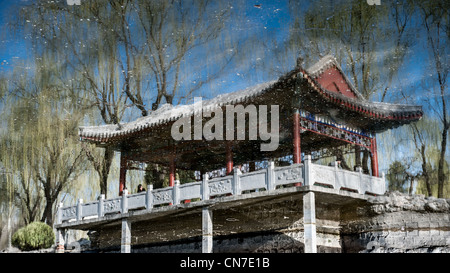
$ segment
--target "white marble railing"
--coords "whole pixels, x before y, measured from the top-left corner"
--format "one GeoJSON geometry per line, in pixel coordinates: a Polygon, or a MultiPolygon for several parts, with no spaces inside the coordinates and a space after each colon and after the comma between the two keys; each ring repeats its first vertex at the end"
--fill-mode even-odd
{"type": "Polygon", "coordinates": [[[384,173],[382,173],[382,177],[377,177],[364,174],[363,175],[361,167],[358,172],[349,171],[339,168],[337,163],[332,166],[326,166],[315,164],[307,164],[309,160],[305,160],[305,181],[310,185],[314,185],[323,186],[336,189],[349,191],[361,194],[383,195],[386,190],[384,173]]]}
{"type": "Polygon", "coordinates": [[[311,163],[311,157],[307,156],[304,164],[295,164],[283,167],[274,167],[274,163],[270,162],[268,168],[244,174],[237,174],[236,168],[233,175],[208,180],[206,174],[201,182],[194,182],[181,185],[176,180],[174,186],[155,190],[150,184],[147,191],[135,194],[129,194],[125,191],[121,197],[105,200],[103,195],[98,201],[83,203],[81,198],[75,206],[65,207],[61,203],[58,209],[57,218],[57,224],[69,221],[79,221],[89,218],[100,218],[108,214],[126,213],[130,210],[142,209],[151,210],[154,206],[163,205],[176,205],[185,200],[206,200],[219,195],[239,195],[247,191],[258,190],[275,191],[278,186],[291,184],[298,185],[319,185],[341,190],[347,190],[363,194],[383,195],[385,191],[385,182],[384,175],[380,178],[367,175],[357,172],[346,171],[338,168],[319,165],[311,163]]]}

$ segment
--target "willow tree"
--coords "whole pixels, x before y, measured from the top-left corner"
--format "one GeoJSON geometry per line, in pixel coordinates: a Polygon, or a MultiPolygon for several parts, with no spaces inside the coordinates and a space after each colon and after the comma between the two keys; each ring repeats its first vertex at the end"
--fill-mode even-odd
{"type": "MultiPolygon", "coordinates": [[[[382,33],[381,29],[373,26],[384,22],[387,15],[387,8],[377,8],[368,5],[363,1],[340,1],[331,5],[329,1],[316,1],[310,4],[305,12],[296,17],[291,27],[288,44],[292,51],[301,55],[305,62],[311,64],[319,58],[329,54],[333,54],[344,70],[350,77],[356,88],[367,99],[376,92],[380,77],[376,59],[376,54],[382,33]]],[[[364,156],[361,163],[360,149],[358,145],[355,149],[355,165],[362,166],[365,173],[369,173],[368,164],[368,151],[363,151],[364,156]]],[[[296,10],[296,6],[292,6],[291,10],[296,10]]]]}
{"type": "Polygon", "coordinates": [[[438,198],[444,198],[444,185],[449,182],[446,176],[445,155],[447,151],[448,133],[450,126],[450,119],[448,107],[449,102],[448,85],[448,79],[450,67],[449,58],[450,54],[448,45],[450,41],[450,18],[448,1],[418,1],[418,8],[420,12],[421,22],[426,34],[428,57],[429,63],[427,64],[430,72],[430,76],[427,80],[430,92],[430,104],[433,114],[437,116],[441,124],[441,136],[440,151],[438,167],[438,198]]]}
{"type": "MultiPolygon", "coordinates": [[[[35,154],[41,157],[33,163],[33,167],[37,181],[39,181],[42,186],[46,202],[42,217],[42,220],[52,226],[53,220],[53,211],[59,194],[69,186],[71,182],[79,175],[83,165],[83,154],[77,142],[77,123],[63,117],[59,116],[54,118],[40,120],[34,134],[37,135],[36,139],[35,154]]],[[[45,108],[41,110],[43,115],[47,115],[45,108]]]]}
{"type": "MultiPolygon", "coordinates": [[[[23,214],[23,209],[18,192],[18,186],[16,182],[16,170],[14,167],[17,161],[12,157],[10,152],[14,142],[10,137],[6,137],[4,133],[0,136],[0,213],[0,226],[2,227],[0,230],[0,247],[11,247],[11,236],[13,231],[12,224],[14,219],[21,219],[21,215],[16,212],[21,211],[23,214]]],[[[1,118],[4,118],[3,114],[1,118]]]]}
{"type": "Polygon", "coordinates": [[[13,106],[8,107],[7,113],[3,112],[2,115],[8,123],[6,126],[9,130],[2,136],[0,145],[2,152],[0,159],[3,164],[5,175],[11,182],[7,188],[13,188],[14,196],[9,196],[8,199],[14,197],[20,211],[21,217],[26,225],[39,219],[43,208],[42,204],[44,200],[40,184],[34,178],[31,163],[34,155],[31,148],[33,144],[31,137],[25,137],[21,134],[28,130],[22,126],[36,121],[34,113],[23,100],[13,102],[8,100],[13,106]]]}
{"type": "Polygon", "coordinates": [[[20,211],[20,215],[24,222],[28,223],[39,219],[43,207],[41,205],[43,200],[40,186],[33,178],[30,162],[32,155],[31,151],[32,139],[23,135],[24,131],[27,127],[27,124],[33,124],[36,120],[36,110],[27,102],[31,95],[28,83],[23,69],[15,68],[12,72],[4,74],[9,76],[2,87],[5,95],[2,101],[1,115],[3,122],[2,126],[6,129],[2,134],[0,140],[0,149],[1,147],[0,159],[5,179],[7,183],[4,193],[8,192],[12,189],[14,195],[6,199],[13,199],[20,211]]]}
{"type": "Polygon", "coordinates": [[[421,161],[421,175],[424,181],[426,187],[426,191],[428,196],[432,196],[432,183],[431,179],[432,165],[431,159],[428,153],[430,149],[431,143],[434,143],[433,138],[435,138],[436,128],[430,128],[430,126],[434,125],[432,121],[430,122],[427,117],[423,118],[423,119],[416,123],[409,125],[414,141],[419,160],[417,161],[421,161]]]}
{"type": "MultiPolygon", "coordinates": [[[[128,107],[136,107],[144,116],[164,102],[173,103],[187,97],[218,75],[229,59],[221,66],[214,65],[213,73],[198,72],[196,77],[192,77],[192,63],[184,63],[187,57],[196,50],[204,54],[208,51],[199,49],[215,39],[224,27],[224,21],[227,17],[229,9],[221,7],[221,3],[206,1],[133,1],[125,0],[113,1],[92,0],[82,1],[82,5],[67,5],[65,1],[36,1],[23,7],[22,20],[24,28],[30,33],[35,44],[52,51],[58,56],[57,64],[61,69],[73,74],[73,79],[80,83],[87,99],[83,104],[90,109],[95,109],[98,115],[92,115],[91,123],[114,124],[119,126],[128,107]]],[[[106,147],[102,153],[86,144],[83,147],[99,176],[101,193],[106,195],[108,177],[114,154],[112,149],[106,147]]],[[[192,55],[189,61],[203,62],[203,59],[194,59],[192,55]]]]}
{"type": "Polygon", "coordinates": [[[436,195],[441,198],[445,195],[444,190],[448,183],[448,162],[445,156],[448,151],[448,131],[450,127],[450,121],[448,109],[448,87],[449,63],[448,59],[449,53],[448,43],[449,39],[449,22],[448,3],[444,1],[416,1],[410,0],[410,4],[414,9],[415,20],[414,31],[423,37],[422,42],[421,54],[417,54],[424,59],[417,65],[423,70],[428,72],[422,74],[420,78],[420,92],[401,92],[403,99],[409,102],[420,101],[426,111],[424,119],[416,123],[408,125],[415,145],[421,167],[422,179],[425,185],[425,191],[428,196],[436,195]],[[437,182],[437,191],[432,187],[437,182]]]}
{"type": "MultiPolygon", "coordinates": [[[[440,133],[440,120],[430,117],[430,115],[426,115],[418,122],[408,126],[410,130],[414,146],[412,149],[415,153],[416,162],[421,165],[417,168],[419,172],[418,179],[419,177],[418,193],[422,193],[428,196],[438,196],[439,190],[439,164],[441,151],[440,148],[442,137],[440,133]]],[[[444,173],[447,177],[449,175],[448,160],[444,162],[444,173]]],[[[443,193],[450,185],[444,183],[443,193]]],[[[446,197],[444,193],[444,198],[446,197]]]]}
{"type": "MultiPolygon", "coordinates": [[[[137,26],[133,34],[127,27],[127,22],[124,17],[121,21],[125,33],[124,37],[126,52],[135,56],[142,56],[143,68],[147,68],[150,73],[150,89],[144,89],[139,85],[144,82],[138,82],[133,90],[127,90],[127,94],[133,104],[141,110],[143,116],[147,115],[149,110],[144,107],[146,97],[151,104],[151,111],[156,110],[164,100],[168,103],[173,104],[189,97],[204,85],[220,76],[235,55],[236,50],[211,52],[209,45],[219,37],[227,27],[231,15],[231,8],[226,4],[213,1],[151,1],[138,0],[133,2],[131,6],[136,12],[136,22],[137,26]],[[214,63],[209,66],[211,71],[205,71],[205,65],[208,61],[209,54],[214,56],[214,63]],[[194,71],[193,67],[200,67],[201,71],[194,71]]],[[[140,79],[148,71],[134,70],[136,78],[140,79]]],[[[231,49],[235,48],[234,44],[231,49]]]]}
{"type": "Polygon", "coordinates": [[[14,176],[17,193],[24,209],[23,216],[26,222],[30,222],[38,218],[52,226],[55,206],[62,191],[70,191],[70,184],[80,173],[84,166],[84,157],[78,144],[77,127],[82,115],[77,106],[77,101],[82,98],[77,96],[77,90],[73,84],[69,84],[66,73],[56,64],[54,52],[46,50],[36,52],[35,58],[31,58],[23,70],[18,64],[8,80],[8,97],[5,102],[2,114],[7,122],[5,126],[7,130],[2,139],[2,162],[8,163],[8,169],[14,176]]]}
{"type": "MultiPolygon", "coordinates": [[[[395,94],[391,88],[394,77],[402,66],[409,49],[413,45],[412,30],[410,26],[414,9],[409,4],[407,0],[385,3],[381,5],[368,5],[366,1],[352,0],[345,0],[332,2],[324,0],[307,3],[303,1],[299,2],[290,2],[290,9],[294,19],[291,24],[286,45],[290,54],[299,54],[305,62],[303,65],[311,65],[320,58],[328,54],[332,54],[352,81],[356,89],[368,100],[376,96],[380,96],[382,101],[395,94]]],[[[362,166],[364,172],[369,173],[368,161],[369,152],[357,146],[355,150],[355,165],[362,166]]]]}
{"type": "MultiPolygon", "coordinates": [[[[96,123],[119,124],[125,111],[127,98],[123,91],[124,82],[128,80],[123,78],[122,70],[129,70],[122,67],[122,53],[119,40],[116,34],[116,21],[119,15],[111,9],[108,1],[93,1],[85,2],[79,6],[71,6],[62,1],[36,1],[24,7],[21,12],[21,21],[24,31],[30,35],[34,44],[32,49],[39,52],[52,52],[56,67],[67,74],[71,74],[71,77],[65,77],[66,84],[71,85],[76,84],[79,98],[74,101],[74,105],[79,105],[78,113],[84,114],[96,123]],[[97,109],[97,115],[85,111],[97,109]]],[[[110,168],[114,155],[114,150],[106,148],[103,152],[84,144],[83,149],[86,156],[90,160],[99,176],[100,189],[102,194],[107,194],[107,182],[110,168]]]]}

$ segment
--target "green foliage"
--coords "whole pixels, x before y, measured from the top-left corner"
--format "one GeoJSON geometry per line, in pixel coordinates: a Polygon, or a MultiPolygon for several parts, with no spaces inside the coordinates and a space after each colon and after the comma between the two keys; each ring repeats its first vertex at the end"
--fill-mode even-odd
{"type": "Polygon", "coordinates": [[[167,173],[166,172],[163,167],[160,166],[156,164],[147,164],[145,171],[144,181],[147,186],[151,184],[153,185],[154,189],[161,188],[168,186],[168,180],[166,184],[164,180],[165,176],[164,173],[167,173]]]}
{"type": "MultiPolygon", "coordinates": [[[[144,181],[147,186],[151,184],[153,185],[154,189],[163,188],[169,186],[168,175],[169,177],[169,171],[167,167],[162,166],[155,164],[148,164],[145,170],[144,181]]],[[[176,179],[180,180],[180,184],[183,184],[195,181],[195,171],[191,170],[187,170],[177,169],[176,172],[176,179]]]]}
{"type": "Polygon", "coordinates": [[[177,170],[177,175],[179,176],[176,178],[180,180],[180,184],[186,184],[184,183],[194,182],[195,180],[195,171],[191,170],[183,170],[179,169],[181,170],[177,170]]]}
{"type": "Polygon", "coordinates": [[[46,224],[41,222],[34,222],[18,230],[12,237],[12,244],[16,247],[23,251],[42,249],[51,247],[54,243],[55,235],[52,228],[46,224]]]}
{"type": "Polygon", "coordinates": [[[398,161],[394,161],[390,166],[388,172],[387,177],[386,177],[389,182],[389,191],[397,191],[404,192],[404,187],[406,180],[406,169],[404,165],[400,162],[398,161]]]}
{"type": "MultiPolygon", "coordinates": [[[[438,196],[438,168],[436,167],[430,166],[429,174],[430,178],[430,182],[431,194],[433,196],[438,196]]],[[[450,198],[450,184],[448,178],[449,176],[450,178],[450,169],[449,162],[445,160],[444,164],[445,176],[448,179],[444,182],[446,182],[443,187],[443,198],[450,198]]],[[[422,194],[426,196],[430,195],[429,194],[427,190],[426,183],[424,177],[419,177],[417,187],[416,194],[422,194]]]]}

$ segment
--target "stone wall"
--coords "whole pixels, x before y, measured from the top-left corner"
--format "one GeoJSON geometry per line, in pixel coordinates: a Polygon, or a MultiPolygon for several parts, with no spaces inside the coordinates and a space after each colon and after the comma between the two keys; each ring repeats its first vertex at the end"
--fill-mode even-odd
{"type": "Polygon", "coordinates": [[[367,252],[386,253],[399,252],[403,253],[440,252],[450,253],[450,200],[433,198],[420,195],[409,196],[398,192],[394,192],[383,196],[370,199],[368,205],[357,208],[354,216],[348,215],[346,216],[352,220],[343,221],[341,225],[341,236],[343,252],[367,252]]]}
{"type": "MultiPolygon", "coordinates": [[[[213,253],[277,253],[281,252],[294,253],[304,252],[304,237],[302,203],[300,198],[290,197],[273,203],[267,202],[261,202],[224,209],[216,209],[213,213],[213,253]]],[[[131,223],[131,234],[132,252],[150,252],[154,253],[183,252],[201,252],[201,216],[199,212],[193,211],[179,215],[140,222],[131,223]]],[[[339,237],[339,222],[335,215],[339,215],[338,209],[322,206],[316,210],[317,218],[317,240],[319,252],[340,252],[339,237]]],[[[100,251],[120,251],[120,243],[121,235],[119,226],[105,226],[91,233],[92,246],[100,251]]]]}
{"type": "MultiPolygon", "coordinates": [[[[318,252],[445,252],[450,253],[450,200],[425,197],[421,195],[408,196],[394,191],[383,196],[369,198],[366,202],[359,202],[338,207],[331,203],[327,204],[316,200],[316,218],[318,252]]],[[[253,204],[251,208],[243,206],[214,212],[214,233],[213,252],[218,253],[298,253],[304,252],[304,233],[303,227],[302,202],[295,197],[280,202],[269,204],[265,203],[253,204]]],[[[155,252],[159,253],[180,252],[201,252],[201,232],[200,213],[193,213],[157,221],[133,223],[131,227],[132,241],[132,252],[155,252]]],[[[120,252],[120,229],[116,227],[99,229],[91,234],[92,245],[97,251],[120,252]]]]}
{"type": "MultiPolygon", "coordinates": [[[[303,232],[291,232],[287,234],[276,232],[259,232],[254,234],[248,233],[244,234],[226,235],[216,236],[213,245],[213,253],[304,253],[303,232]]],[[[184,239],[174,241],[148,244],[137,244],[132,246],[131,253],[201,253],[202,249],[201,243],[202,241],[201,237],[196,237],[192,238],[184,239]]],[[[337,253],[341,252],[340,247],[335,247],[323,245],[318,245],[318,253],[337,253]]],[[[117,245],[95,250],[101,252],[120,252],[120,246],[117,245]]],[[[337,238],[327,237],[322,237],[319,233],[319,241],[338,242],[337,238]]],[[[93,251],[93,248],[88,251],[93,251]]]]}

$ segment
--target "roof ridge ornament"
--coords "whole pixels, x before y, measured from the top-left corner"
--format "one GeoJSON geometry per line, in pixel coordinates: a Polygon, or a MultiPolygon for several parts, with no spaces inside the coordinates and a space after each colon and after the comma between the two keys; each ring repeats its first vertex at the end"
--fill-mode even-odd
{"type": "Polygon", "coordinates": [[[304,60],[303,57],[299,56],[296,61],[296,68],[300,68],[303,67],[304,60]]]}

